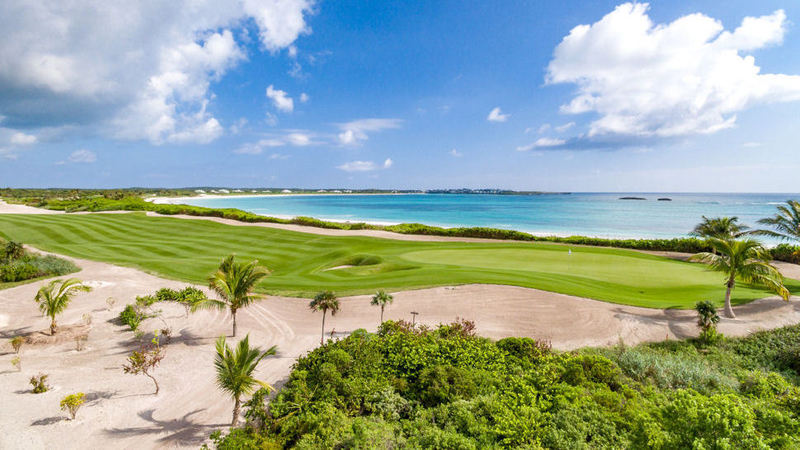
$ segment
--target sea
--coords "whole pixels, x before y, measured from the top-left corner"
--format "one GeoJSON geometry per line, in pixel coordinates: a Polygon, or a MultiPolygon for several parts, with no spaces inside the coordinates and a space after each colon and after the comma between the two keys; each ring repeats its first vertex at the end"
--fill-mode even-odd
{"type": "MultiPolygon", "coordinates": [[[[444,227],[489,227],[522,231],[534,234],[563,236],[576,235],[609,238],[670,238],[687,236],[702,217],[735,216],[745,225],[758,226],[757,220],[774,214],[777,206],[790,199],[800,199],[800,194],[696,193],[589,193],[514,195],[473,194],[348,194],[236,196],[179,199],[173,202],[215,208],[236,208],[258,214],[283,218],[306,216],[330,221],[363,222],[378,224],[419,223],[444,227]],[[623,199],[623,197],[635,197],[641,199],[623,199]]],[[[775,244],[775,240],[765,239],[766,243],[775,244]]]]}

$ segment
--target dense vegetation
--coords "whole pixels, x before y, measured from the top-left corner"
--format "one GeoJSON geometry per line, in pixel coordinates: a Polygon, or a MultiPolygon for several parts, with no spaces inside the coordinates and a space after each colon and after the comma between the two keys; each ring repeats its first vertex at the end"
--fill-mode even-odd
{"type": "Polygon", "coordinates": [[[798,448],[800,441],[800,324],[707,346],[698,341],[676,341],[562,353],[551,351],[547,344],[524,338],[507,338],[496,342],[472,335],[471,323],[463,321],[430,330],[411,327],[408,323],[386,322],[375,335],[360,329],[342,341],[332,341],[298,360],[286,385],[266,407],[264,391],[258,392],[245,405],[246,425],[224,436],[214,433],[215,445],[221,449],[262,448],[562,448],[566,449],[599,448],[798,448]]]}
{"type": "Polygon", "coordinates": [[[42,277],[59,276],[75,272],[79,269],[72,262],[50,255],[42,255],[26,251],[21,243],[0,239],[0,289],[10,284],[42,277]]]}
{"type": "MultiPolygon", "coordinates": [[[[379,289],[393,291],[434,286],[480,283],[523,286],[625,304],[663,308],[667,307],[692,308],[697,301],[709,299],[720,305],[724,298],[724,275],[711,272],[703,265],[683,262],[628,250],[587,246],[571,247],[552,243],[507,241],[483,243],[405,241],[364,237],[323,236],[255,226],[236,226],[201,220],[185,220],[163,217],[148,217],[142,214],[90,214],[86,215],[0,215],[0,234],[56,253],[136,267],[171,278],[206,285],[208,275],[218,269],[220,260],[235,252],[238,260],[248,262],[256,259],[272,273],[256,286],[256,292],[311,298],[323,287],[340,295],[373,294],[379,289]]],[[[768,291],[740,284],[733,293],[733,305],[770,295],[768,291]]],[[[800,292],[800,281],[786,280],[789,291],[800,292]]]]}

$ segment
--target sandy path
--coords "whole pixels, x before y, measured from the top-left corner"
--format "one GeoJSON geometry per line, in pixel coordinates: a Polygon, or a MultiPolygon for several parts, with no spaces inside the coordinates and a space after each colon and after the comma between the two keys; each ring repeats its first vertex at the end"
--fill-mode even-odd
{"type": "MultiPolygon", "coordinates": [[[[133,269],[85,260],[74,260],[83,269],[76,276],[96,286],[93,292],[76,297],[59,322],[64,328],[81,322],[84,313],[93,315],[87,348],[79,353],[71,340],[57,345],[28,345],[22,349],[23,370],[18,372],[10,365],[11,353],[8,337],[47,329],[48,321],[41,317],[32,299],[45,280],[0,291],[0,337],[0,404],[15,406],[0,408],[0,448],[106,448],[198,447],[212,430],[226,426],[233,403],[215,388],[212,363],[214,337],[230,331],[230,320],[226,312],[202,311],[185,318],[182,307],[162,304],[163,316],[173,331],[173,339],[167,348],[167,356],[155,373],[161,385],[161,393],[155,397],[149,378],[124,374],[121,369],[126,354],[135,347],[131,333],[112,321],[123,307],[138,295],[148,294],[161,287],[181,288],[185,283],[166,280],[133,269]],[[74,422],[65,420],[57,405],[64,395],[83,390],[90,400],[74,422]],[[53,390],[37,396],[29,392],[28,377],[41,372],[49,374],[53,390]],[[111,296],[118,301],[109,311],[105,300],[111,296]]],[[[386,319],[411,319],[410,311],[419,311],[418,322],[431,325],[461,317],[475,321],[479,333],[488,337],[525,336],[551,340],[555,348],[570,349],[582,346],[614,344],[621,339],[630,344],[648,340],[685,337],[695,333],[694,317],[691,311],[667,311],[623,306],[525,288],[487,285],[454,286],[395,293],[395,303],[386,308],[386,319]]],[[[280,355],[261,364],[258,378],[278,384],[287,376],[294,359],[318,345],[321,317],[308,311],[306,299],[272,297],[239,313],[240,331],[251,335],[252,342],[264,348],[277,344],[280,355]]],[[[719,327],[727,335],[738,335],[800,321],[800,304],[769,298],[737,308],[739,321],[723,320],[719,327]]],[[[380,311],[369,304],[369,295],[343,298],[341,312],[327,321],[327,331],[342,336],[358,328],[376,329],[380,311]]],[[[153,318],[142,326],[146,331],[164,326],[153,318]]]]}

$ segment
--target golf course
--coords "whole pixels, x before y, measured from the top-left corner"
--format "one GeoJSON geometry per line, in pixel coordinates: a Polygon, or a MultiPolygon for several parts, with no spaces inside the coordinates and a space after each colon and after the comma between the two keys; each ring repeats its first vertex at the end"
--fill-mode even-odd
{"type": "MultiPolygon", "coordinates": [[[[700,300],[711,300],[721,305],[724,292],[723,277],[700,264],[684,262],[629,250],[544,243],[501,242],[493,243],[457,242],[431,242],[385,239],[371,237],[327,236],[256,226],[234,226],[210,221],[147,216],[142,213],[118,214],[0,215],[0,237],[21,242],[45,251],[136,268],[171,279],[203,284],[222,258],[232,253],[245,260],[257,259],[272,272],[256,289],[269,294],[298,297],[310,297],[322,290],[330,289],[341,295],[367,294],[379,289],[395,291],[464,284],[494,284],[526,287],[627,305],[655,308],[691,308],[700,300]]],[[[773,295],[766,290],[742,285],[734,291],[733,305],[773,295]]],[[[800,282],[788,279],[784,282],[792,293],[800,292],[800,282]]]]}

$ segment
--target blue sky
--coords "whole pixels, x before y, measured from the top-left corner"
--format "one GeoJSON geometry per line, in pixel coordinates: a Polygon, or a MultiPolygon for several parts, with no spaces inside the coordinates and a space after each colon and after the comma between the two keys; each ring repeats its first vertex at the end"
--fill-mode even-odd
{"type": "Polygon", "coordinates": [[[96,6],[91,2],[4,2],[0,9],[0,29],[9,30],[0,47],[0,184],[15,187],[59,187],[180,186],[400,188],[493,187],[527,190],[578,191],[697,191],[798,192],[800,149],[800,6],[789,1],[654,2],[649,5],[601,1],[547,2],[543,1],[465,2],[244,0],[222,7],[212,2],[96,6]]]}

